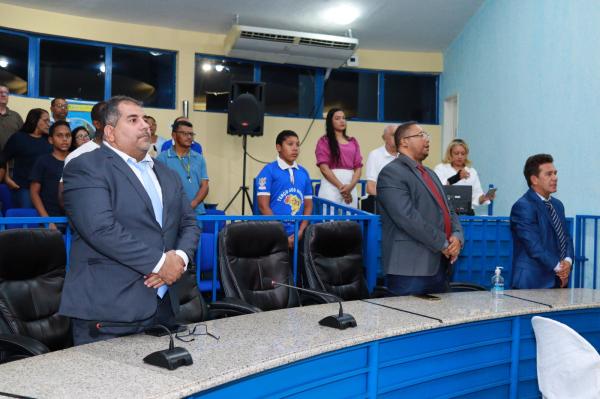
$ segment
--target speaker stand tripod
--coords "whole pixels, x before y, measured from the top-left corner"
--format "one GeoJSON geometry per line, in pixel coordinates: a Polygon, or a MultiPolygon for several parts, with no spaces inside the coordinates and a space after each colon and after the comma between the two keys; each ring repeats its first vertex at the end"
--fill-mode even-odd
{"type": "Polygon", "coordinates": [[[251,198],[249,194],[249,189],[246,185],[246,171],[247,149],[247,136],[245,133],[243,136],[243,171],[242,184],[229,202],[224,209],[225,213],[227,210],[235,200],[240,193],[242,193],[242,215],[245,215],[245,202],[247,198],[248,203],[249,203],[251,210],[253,206],[251,198]]]}

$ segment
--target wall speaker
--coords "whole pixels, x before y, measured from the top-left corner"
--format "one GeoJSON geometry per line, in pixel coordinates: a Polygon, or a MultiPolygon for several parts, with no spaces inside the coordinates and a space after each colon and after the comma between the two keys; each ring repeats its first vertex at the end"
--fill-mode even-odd
{"type": "Polygon", "coordinates": [[[231,135],[236,135],[263,136],[264,111],[264,103],[265,99],[264,92],[265,85],[261,82],[233,82],[231,88],[228,105],[227,133],[231,135]]]}

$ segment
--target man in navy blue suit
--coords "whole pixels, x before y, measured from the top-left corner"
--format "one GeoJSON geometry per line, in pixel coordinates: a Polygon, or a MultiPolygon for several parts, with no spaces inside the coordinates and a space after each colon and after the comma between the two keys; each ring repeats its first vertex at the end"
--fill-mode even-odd
{"type": "Polygon", "coordinates": [[[550,196],[557,191],[557,171],[553,164],[553,156],[546,154],[537,154],[528,158],[525,164],[524,173],[529,189],[512,207],[510,218],[511,228],[513,239],[513,276],[512,287],[524,289],[541,288],[562,288],[567,286],[574,255],[572,238],[567,227],[563,204],[557,199],[550,196]]]}

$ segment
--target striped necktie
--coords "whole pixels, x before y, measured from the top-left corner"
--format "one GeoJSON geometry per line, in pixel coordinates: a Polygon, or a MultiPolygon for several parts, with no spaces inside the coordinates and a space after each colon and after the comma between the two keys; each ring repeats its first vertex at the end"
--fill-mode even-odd
{"type": "Polygon", "coordinates": [[[565,259],[566,255],[567,245],[567,237],[565,233],[562,225],[555,209],[549,200],[544,202],[549,214],[552,226],[556,234],[558,240],[560,252],[560,258],[561,260],[565,259]]]}

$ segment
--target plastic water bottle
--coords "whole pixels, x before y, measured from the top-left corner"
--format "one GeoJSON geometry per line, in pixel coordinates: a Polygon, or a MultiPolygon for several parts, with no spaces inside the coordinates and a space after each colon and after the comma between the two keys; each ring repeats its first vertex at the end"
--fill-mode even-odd
{"type": "Polygon", "coordinates": [[[491,280],[492,286],[492,290],[491,288],[492,293],[495,298],[502,298],[504,294],[504,279],[501,274],[501,269],[504,269],[500,266],[497,266],[491,280]]]}

